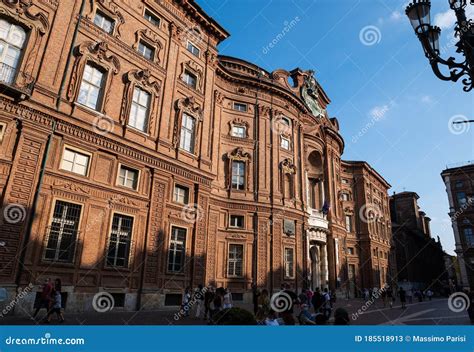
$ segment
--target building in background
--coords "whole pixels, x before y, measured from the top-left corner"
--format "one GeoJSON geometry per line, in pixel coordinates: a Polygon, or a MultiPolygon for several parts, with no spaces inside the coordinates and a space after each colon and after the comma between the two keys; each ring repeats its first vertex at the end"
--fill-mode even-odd
{"type": "Polygon", "coordinates": [[[449,286],[449,278],[445,262],[445,252],[443,251],[439,237],[435,240],[431,235],[430,224],[430,218],[419,208],[418,203],[419,196],[414,192],[401,192],[390,197],[390,206],[391,212],[394,252],[395,252],[397,272],[397,281],[399,286],[403,286],[405,289],[410,288],[424,290],[428,288],[440,292],[444,292],[449,286]]]}
{"type": "MultiPolygon", "coordinates": [[[[341,161],[344,145],[337,118],[331,118],[325,110],[330,101],[311,71],[279,69],[271,72],[237,58],[218,56],[217,47],[229,34],[192,0],[115,2],[106,0],[81,1],[77,0],[17,2],[3,0],[0,4],[0,40],[8,49],[8,55],[0,56],[0,183],[3,218],[0,228],[0,283],[12,296],[18,287],[45,282],[45,278],[61,278],[67,310],[89,310],[97,293],[105,290],[113,296],[116,306],[126,309],[153,309],[167,305],[179,305],[184,287],[210,284],[231,288],[235,301],[250,299],[252,284],[275,291],[285,282],[298,291],[303,287],[329,288],[352,296],[362,288],[380,286],[388,280],[391,235],[387,199],[388,183],[366,163],[341,161]]],[[[21,302],[29,311],[35,298],[33,294],[21,302]]]]}
{"type": "Polygon", "coordinates": [[[474,177],[474,163],[469,162],[463,165],[455,165],[444,170],[441,174],[441,176],[446,186],[449,204],[449,215],[451,219],[455,242],[455,250],[459,266],[460,275],[458,285],[463,288],[474,290],[474,211],[473,207],[474,199],[474,187],[473,183],[474,177]]]}

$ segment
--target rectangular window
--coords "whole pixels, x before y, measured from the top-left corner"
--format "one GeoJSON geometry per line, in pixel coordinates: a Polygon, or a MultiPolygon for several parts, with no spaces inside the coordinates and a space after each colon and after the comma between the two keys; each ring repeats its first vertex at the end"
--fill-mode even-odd
{"type": "Polygon", "coordinates": [[[284,137],[281,137],[281,147],[286,150],[289,150],[290,148],[290,140],[284,137]]]}
{"type": "Polygon", "coordinates": [[[183,113],[182,118],[182,122],[180,140],[180,148],[194,154],[194,148],[195,140],[194,142],[195,130],[195,120],[193,117],[183,113]]]}
{"type": "Polygon", "coordinates": [[[189,189],[186,187],[175,185],[174,190],[174,201],[178,203],[184,204],[188,204],[189,200],[189,189]]]}
{"type": "Polygon", "coordinates": [[[171,232],[170,244],[168,260],[168,271],[173,272],[182,272],[183,270],[185,258],[186,231],[186,229],[177,227],[172,227],[171,232]]]}
{"type": "Polygon", "coordinates": [[[138,185],[138,181],[139,171],[135,169],[134,169],[121,165],[120,167],[118,181],[118,185],[122,186],[136,190],[138,185]]]}
{"type": "Polygon", "coordinates": [[[346,229],[348,232],[352,232],[352,216],[348,215],[346,215],[345,218],[345,225],[346,229]]]}
{"type": "Polygon", "coordinates": [[[233,107],[234,110],[242,112],[247,112],[247,104],[234,102],[233,107]]]}
{"type": "Polygon", "coordinates": [[[455,195],[457,196],[458,205],[461,206],[461,207],[466,205],[467,204],[467,200],[466,193],[464,192],[459,192],[455,195]]]}
{"type": "Polygon", "coordinates": [[[232,161],[232,188],[238,190],[244,190],[245,188],[245,162],[243,161],[232,161]]]}
{"type": "Polygon", "coordinates": [[[230,215],[230,222],[229,226],[231,227],[238,228],[244,228],[244,216],[240,215],[230,215]]]}
{"type": "Polygon", "coordinates": [[[294,277],[294,249],[292,248],[285,248],[284,261],[285,278],[290,278],[294,277]]]}
{"type": "Polygon", "coordinates": [[[103,13],[99,11],[97,11],[94,18],[94,24],[96,25],[106,32],[110,34],[112,34],[114,29],[114,20],[109,17],[103,13]]]}
{"type": "Polygon", "coordinates": [[[350,255],[354,255],[355,252],[353,247],[348,247],[348,254],[350,255]]]}
{"type": "Polygon", "coordinates": [[[61,165],[61,169],[82,175],[87,175],[90,157],[87,155],[74,150],[73,149],[65,148],[63,154],[61,165]]]}
{"type": "Polygon", "coordinates": [[[114,214],[112,224],[107,253],[107,265],[119,267],[127,267],[129,258],[133,224],[133,219],[132,217],[119,214],[114,214]]]}
{"type": "Polygon", "coordinates": [[[142,41],[140,41],[138,47],[138,52],[144,57],[148,60],[153,61],[155,53],[155,49],[142,41]]]}
{"type": "Polygon", "coordinates": [[[0,123],[0,143],[2,142],[6,131],[6,124],[2,123],[0,123]]]}
{"type": "Polygon", "coordinates": [[[228,265],[228,276],[233,277],[241,277],[243,274],[243,245],[233,244],[229,244],[228,265]]]}
{"type": "Polygon", "coordinates": [[[131,106],[129,120],[128,125],[137,129],[146,133],[147,127],[149,112],[150,102],[151,98],[150,93],[147,92],[138,87],[135,87],[131,106]]]}
{"type": "Polygon", "coordinates": [[[348,201],[349,199],[349,195],[346,193],[342,193],[342,197],[341,195],[343,201],[348,201]]]}
{"type": "Polygon", "coordinates": [[[81,205],[66,202],[57,200],[54,208],[52,220],[47,235],[47,242],[44,255],[44,259],[49,260],[69,263],[73,262],[81,212],[81,205]]]}
{"type": "Polygon", "coordinates": [[[464,235],[467,247],[474,247],[474,236],[473,229],[471,228],[465,228],[464,231],[464,235]]]}
{"type": "Polygon", "coordinates": [[[187,43],[187,50],[195,56],[198,57],[200,57],[200,49],[192,43],[189,40],[187,43]]]}
{"type": "Polygon", "coordinates": [[[186,70],[185,71],[182,79],[185,84],[193,88],[194,89],[196,89],[197,85],[197,79],[196,75],[195,75],[190,72],[186,70]]]}
{"type": "Polygon", "coordinates": [[[144,14],[144,18],[150,22],[152,24],[157,27],[159,27],[161,19],[153,13],[147,9],[146,9],[144,14]]]}
{"type": "Polygon", "coordinates": [[[463,182],[462,181],[458,181],[455,183],[455,187],[458,188],[462,188],[463,186],[463,182]]]}
{"type": "Polygon", "coordinates": [[[79,92],[77,101],[81,104],[86,106],[92,109],[99,110],[100,108],[100,100],[102,96],[103,85],[104,81],[104,73],[100,70],[90,64],[86,64],[84,71],[82,80],[79,92]]]}
{"type": "Polygon", "coordinates": [[[340,181],[344,184],[348,184],[349,183],[347,179],[343,179],[340,181]]]}
{"type": "Polygon", "coordinates": [[[245,138],[246,136],[246,128],[245,126],[241,126],[233,125],[232,128],[232,136],[240,138],[245,138]]]}

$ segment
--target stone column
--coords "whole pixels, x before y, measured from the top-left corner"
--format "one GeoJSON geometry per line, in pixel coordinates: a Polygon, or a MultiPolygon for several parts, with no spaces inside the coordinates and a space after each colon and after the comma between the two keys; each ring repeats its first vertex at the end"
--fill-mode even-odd
{"type": "Polygon", "coordinates": [[[320,255],[321,261],[321,275],[322,285],[327,288],[328,276],[328,265],[327,252],[327,248],[326,244],[322,244],[321,247],[321,257],[320,255]]]}

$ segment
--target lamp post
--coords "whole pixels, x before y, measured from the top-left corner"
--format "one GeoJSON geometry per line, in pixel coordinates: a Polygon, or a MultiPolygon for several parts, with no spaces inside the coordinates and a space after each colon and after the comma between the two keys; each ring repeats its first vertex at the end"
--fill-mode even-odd
{"type": "MultiPolygon", "coordinates": [[[[472,20],[466,18],[465,8],[467,4],[467,0],[448,0],[450,7],[455,13],[457,20],[455,28],[455,35],[458,41],[455,45],[457,47],[456,52],[462,54],[465,59],[461,62],[456,62],[454,56],[447,59],[440,58],[439,38],[441,33],[441,28],[431,25],[430,20],[430,9],[431,5],[430,0],[414,0],[406,7],[406,14],[415,32],[423,47],[425,55],[428,59],[435,75],[442,80],[447,81],[457,81],[462,77],[462,82],[464,86],[463,90],[467,92],[471,91],[474,87],[474,24],[472,20]],[[446,66],[449,70],[449,74],[442,73],[440,69],[440,65],[446,66]]],[[[474,5],[474,0],[470,0],[471,5],[474,5]]]]}

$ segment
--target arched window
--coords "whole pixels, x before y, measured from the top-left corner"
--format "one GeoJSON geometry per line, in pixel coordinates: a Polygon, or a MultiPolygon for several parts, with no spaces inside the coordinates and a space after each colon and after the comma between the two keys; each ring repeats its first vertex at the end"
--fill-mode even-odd
{"type": "Polygon", "coordinates": [[[11,23],[4,19],[0,19],[0,81],[11,83],[14,81],[21,55],[26,39],[26,31],[21,27],[11,23]]]}

